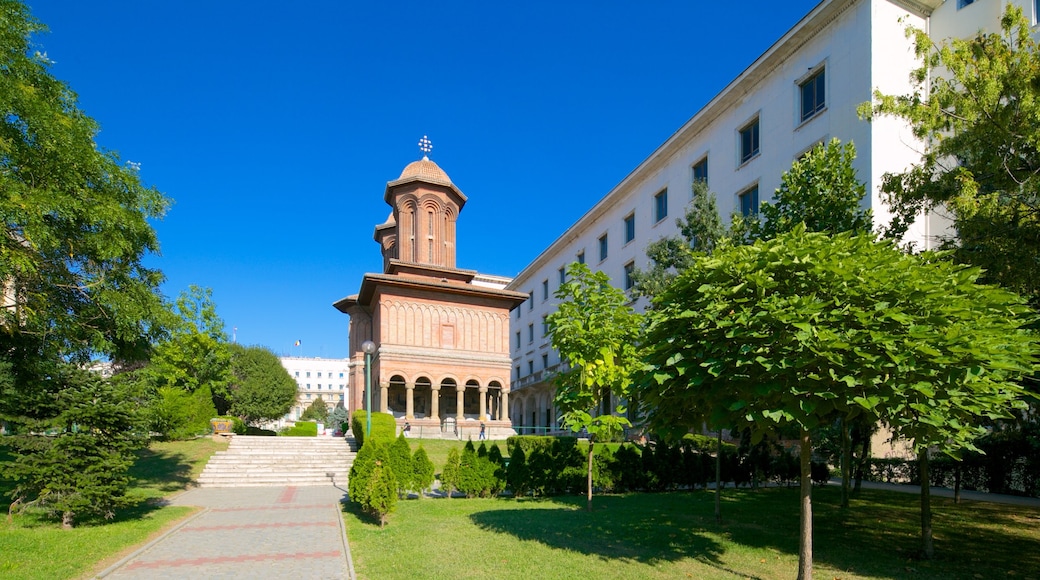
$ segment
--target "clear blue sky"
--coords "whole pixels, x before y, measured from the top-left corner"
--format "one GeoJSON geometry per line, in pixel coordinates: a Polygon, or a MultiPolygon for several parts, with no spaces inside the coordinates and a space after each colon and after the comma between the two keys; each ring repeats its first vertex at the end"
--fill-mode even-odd
{"type": "Polygon", "coordinates": [[[34,14],[51,28],[37,43],[55,63],[51,72],[78,93],[81,108],[100,123],[99,145],[141,165],[141,176],[175,201],[165,220],[155,223],[163,254],[150,261],[167,275],[163,293],[172,298],[192,284],[212,288],[218,311],[240,343],[265,345],[278,354],[347,357],[347,318],[331,303],[358,290],[363,273],[381,270],[381,257],[372,230],[390,211],[381,198],[387,181],[397,178],[405,165],[421,157],[416,142],[427,134],[435,147],[430,155],[469,198],[458,222],[458,267],[512,277],[818,3],[814,0],[775,2],[616,1],[580,2],[382,2],[230,0],[106,0],[102,2],[28,0],[34,14]]]}

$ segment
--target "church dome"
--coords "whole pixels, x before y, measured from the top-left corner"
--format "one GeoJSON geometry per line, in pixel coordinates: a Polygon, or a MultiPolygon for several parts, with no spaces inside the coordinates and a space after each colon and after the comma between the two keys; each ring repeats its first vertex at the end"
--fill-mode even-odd
{"type": "Polygon", "coordinates": [[[422,160],[416,161],[409,164],[405,167],[397,181],[412,178],[417,178],[423,180],[430,180],[447,184],[451,184],[451,181],[447,174],[434,162],[425,157],[422,160]]]}

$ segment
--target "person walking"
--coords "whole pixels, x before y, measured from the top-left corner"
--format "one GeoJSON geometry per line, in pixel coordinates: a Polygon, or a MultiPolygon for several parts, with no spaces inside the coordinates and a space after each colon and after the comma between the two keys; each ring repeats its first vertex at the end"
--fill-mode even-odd
{"type": "Polygon", "coordinates": [[[485,440],[486,438],[486,427],[485,425],[482,421],[480,425],[479,436],[479,440],[485,440]]]}

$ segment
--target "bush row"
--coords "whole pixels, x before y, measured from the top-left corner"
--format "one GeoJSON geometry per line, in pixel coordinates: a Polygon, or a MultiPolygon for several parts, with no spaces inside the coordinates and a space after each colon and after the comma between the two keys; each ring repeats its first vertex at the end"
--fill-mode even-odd
{"type": "MultiPolygon", "coordinates": [[[[929,482],[931,486],[954,488],[958,486],[962,489],[1001,494],[1035,497],[1040,497],[1040,458],[1014,457],[970,454],[960,461],[945,456],[933,457],[929,462],[929,482]]],[[[917,459],[887,458],[871,458],[866,480],[878,482],[920,485],[921,481],[917,459]]]]}
{"type": "Polygon", "coordinates": [[[410,491],[416,491],[418,497],[422,497],[424,492],[432,487],[434,480],[434,467],[422,446],[412,454],[408,440],[402,435],[388,445],[383,443],[384,439],[374,436],[375,430],[373,425],[373,436],[360,449],[351,468],[348,481],[348,494],[351,501],[357,503],[361,509],[379,519],[381,526],[385,524],[387,517],[393,510],[398,499],[402,498],[410,491]]]}

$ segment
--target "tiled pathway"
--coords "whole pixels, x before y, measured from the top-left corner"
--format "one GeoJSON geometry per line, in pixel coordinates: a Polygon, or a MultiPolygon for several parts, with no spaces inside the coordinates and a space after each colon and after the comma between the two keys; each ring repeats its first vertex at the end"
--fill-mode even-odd
{"type": "Polygon", "coordinates": [[[172,504],[202,506],[206,510],[102,574],[106,579],[207,578],[211,579],[276,578],[338,579],[354,578],[339,503],[346,492],[330,485],[307,487],[204,488],[192,490],[175,498],[172,504]]]}

